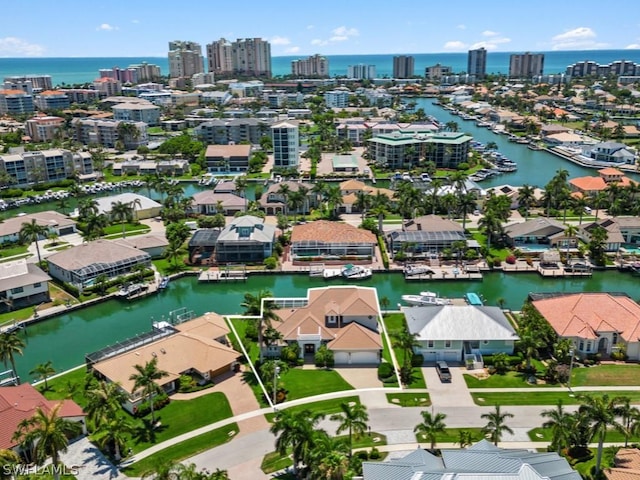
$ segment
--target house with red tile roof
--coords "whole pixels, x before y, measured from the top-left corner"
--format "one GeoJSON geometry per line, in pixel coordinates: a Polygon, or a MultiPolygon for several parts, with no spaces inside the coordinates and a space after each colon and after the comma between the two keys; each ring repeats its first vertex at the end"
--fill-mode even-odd
{"type": "Polygon", "coordinates": [[[604,190],[611,184],[616,184],[621,187],[627,187],[633,183],[635,183],[626,176],[620,171],[620,170],[611,167],[602,169],[598,171],[599,177],[590,176],[580,177],[569,180],[569,186],[573,192],[579,192],[587,196],[593,196],[599,192],[604,190]]]}
{"type": "Polygon", "coordinates": [[[48,413],[61,404],[58,414],[62,418],[82,424],[82,433],[87,434],[84,422],[85,414],[80,406],[72,400],[47,400],[41,393],[28,383],[16,386],[0,387],[0,449],[8,449],[13,450],[17,453],[19,449],[19,443],[12,438],[21,421],[32,418],[38,408],[48,413]]]}
{"type": "Polygon", "coordinates": [[[614,460],[614,467],[606,469],[604,472],[607,480],[640,480],[640,451],[636,448],[621,448],[616,454],[614,460]]]}
{"type": "Polygon", "coordinates": [[[582,356],[598,353],[609,355],[613,352],[624,349],[630,360],[640,361],[640,305],[624,294],[602,293],[577,293],[573,294],[529,294],[535,309],[544,317],[560,338],[569,338],[574,344],[578,355],[582,356]]]}
{"type": "Polygon", "coordinates": [[[272,299],[280,308],[275,311],[282,322],[273,322],[273,326],[282,336],[282,341],[277,344],[266,347],[265,354],[271,357],[278,357],[282,347],[296,342],[300,348],[300,358],[308,358],[311,362],[316,351],[323,345],[333,352],[335,363],[340,365],[361,364],[378,364],[381,358],[382,342],[379,332],[379,323],[380,313],[376,289],[369,287],[336,286],[309,289],[305,299],[272,299]]]}
{"type": "Polygon", "coordinates": [[[341,259],[371,261],[375,254],[375,249],[377,242],[376,236],[370,231],[355,227],[346,223],[320,220],[293,227],[291,237],[291,255],[293,260],[308,258],[324,258],[337,260],[341,259]]]}

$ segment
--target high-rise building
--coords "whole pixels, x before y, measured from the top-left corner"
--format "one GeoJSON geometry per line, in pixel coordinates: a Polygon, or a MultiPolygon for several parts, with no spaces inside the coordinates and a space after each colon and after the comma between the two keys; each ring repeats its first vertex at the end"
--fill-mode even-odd
{"type": "Polygon", "coordinates": [[[374,79],[376,76],[376,65],[369,65],[359,64],[357,65],[348,65],[348,72],[347,77],[353,79],[374,79]]]}
{"type": "Polygon", "coordinates": [[[234,70],[233,64],[232,43],[223,38],[206,45],[207,62],[208,66],[208,72],[216,74],[232,74],[234,70]]]}
{"type": "Polygon", "coordinates": [[[38,90],[50,90],[53,88],[51,76],[47,75],[27,75],[23,76],[13,76],[5,77],[4,82],[20,83],[28,81],[31,82],[32,88],[37,91],[38,90]]]}
{"type": "Polygon", "coordinates": [[[147,62],[143,62],[140,64],[132,64],[128,68],[136,71],[137,82],[140,83],[158,80],[161,76],[161,70],[159,66],[154,64],[148,64],[147,62]]]}
{"type": "Polygon", "coordinates": [[[274,157],[274,166],[287,168],[290,167],[297,167],[299,164],[299,126],[291,122],[280,122],[271,127],[272,138],[274,157]]]}
{"type": "Polygon", "coordinates": [[[190,77],[197,73],[202,73],[204,70],[204,66],[202,52],[200,44],[189,41],[173,41],[169,43],[169,51],[168,55],[169,65],[169,77],[172,78],[190,77]]]}
{"type": "Polygon", "coordinates": [[[468,59],[467,74],[471,75],[475,75],[476,79],[483,79],[486,75],[486,58],[487,52],[485,48],[481,46],[481,48],[468,51],[468,59]]]}
{"type": "Polygon", "coordinates": [[[15,89],[0,90],[0,114],[18,115],[28,113],[32,113],[34,110],[34,105],[33,96],[21,90],[15,89]]]}
{"type": "Polygon", "coordinates": [[[452,74],[452,67],[448,66],[444,66],[438,63],[438,64],[431,66],[425,67],[425,77],[429,80],[439,80],[443,77],[447,76],[452,74]]]}
{"type": "Polygon", "coordinates": [[[271,78],[271,54],[270,43],[259,38],[247,38],[245,39],[238,39],[233,43],[231,48],[233,63],[233,73],[240,75],[253,76],[258,77],[262,76],[271,78]]]}
{"type": "Polygon", "coordinates": [[[414,56],[393,56],[393,77],[403,79],[408,78],[412,78],[414,75],[414,56]]]}
{"type": "Polygon", "coordinates": [[[544,54],[532,54],[527,52],[523,54],[513,54],[510,56],[509,77],[516,78],[531,78],[531,77],[543,75],[544,67],[544,54]]]}
{"type": "Polygon", "coordinates": [[[317,54],[304,59],[295,60],[291,62],[292,75],[306,77],[329,77],[329,60],[325,57],[317,54]]]}

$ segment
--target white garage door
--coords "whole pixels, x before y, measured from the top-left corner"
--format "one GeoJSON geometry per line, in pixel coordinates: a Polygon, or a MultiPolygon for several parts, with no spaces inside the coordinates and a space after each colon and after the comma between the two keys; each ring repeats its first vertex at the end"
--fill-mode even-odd
{"type": "Polygon", "coordinates": [[[339,351],[334,353],[334,360],[337,365],[364,364],[379,364],[378,356],[377,352],[365,351],[353,352],[339,351]]]}
{"type": "Polygon", "coordinates": [[[437,353],[434,351],[421,350],[421,352],[419,352],[423,355],[424,361],[424,362],[431,363],[435,363],[437,359],[437,353]]]}
{"type": "Polygon", "coordinates": [[[444,352],[444,360],[450,362],[459,362],[461,359],[461,352],[455,351],[448,351],[444,352]]]}

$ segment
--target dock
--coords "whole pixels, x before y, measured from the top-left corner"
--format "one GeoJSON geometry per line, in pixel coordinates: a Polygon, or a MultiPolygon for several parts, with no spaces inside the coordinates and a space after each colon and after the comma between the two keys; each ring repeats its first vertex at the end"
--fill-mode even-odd
{"type": "Polygon", "coordinates": [[[430,273],[410,274],[404,273],[405,281],[410,282],[416,281],[449,280],[472,280],[483,281],[483,275],[479,269],[463,269],[453,268],[431,267],[432,272],[430,273]]]}
{"type": "Polygon", "coordinates": [[[245,272],[241,271],[216,271],[208,270],[200,273],[198,277],[198,281],[203,282],[245,282],[248,278],[245,272]]]}

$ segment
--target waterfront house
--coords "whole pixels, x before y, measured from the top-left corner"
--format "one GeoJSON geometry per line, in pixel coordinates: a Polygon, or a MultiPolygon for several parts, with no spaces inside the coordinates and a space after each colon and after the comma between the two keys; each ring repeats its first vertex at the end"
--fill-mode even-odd
{"type": "Polygon", "coordinates": [[[574,133],[568,132],[557,133],[549,134],[544,137],[544,141],[551,147],[579,147],[585,144],[585,139],[580,135],[574,133]]]}
{"type": "Polygon", "coordinates": [[[625,294],[615,293],[574,293],[570,294],[555,293],[551,294],[530,294],[529,297],[536,310],[544,317],[560,338],[570,339],[575,347],[576,354],[582,357],[591,354],[600,353],[609,356],[612,352],[623,350],[631,361],[640,361],[640,306],[625,294]]]}
{"type": "Polygon", "coordinates": [[[234,218],[220,233],[217,238],[215,248],[215,255],[217,263],[238,262],[261,262],[272,255],[275,238],[275,226],[265,223],[263,218],[247,215],[234,218]]]}
{"type": "Polygon", "coordinates": [[[51,279],[50,276],[33,263],[27,263],[25,259],[21,259],[12,261],[0,263],[0,311],[10,311],[34,305],[38,305],[42,303],[50,300],[48,283],[51,279]]]}
{"type": "Polygon", "coordinates": [[[99,275],[104,274],[109,278],[113,278],[130,273],[139,265],[150,268],[151,262],[151,257],[148,253],[141,250],[106,240],[88,242],[53,254],[46,258],[50,276],[62,282],[69,283],[79,288],[91,285],[99,275]]]}
{"type": "Polygon", "coordinates": [[[640,476],[640,451],[636,448],[620,448],[615,455],[614,462],[614,467],[605,469],[604,471],[606,480],[637,480],[640,476]]]}
{"type": "Polygon", "coordinates": [[[270,184],[266,191],[258,201],[261,209],[268,215],[272,215],[283,214],[285,211],[290,214],[308,214],[312,208],[318,207],[318,195],[312,189],[314,185],[310,183],[287,181],[275,183],[270,184]],[[287,203],[288,197],[294,192],[300,191],[304,192],[304,201],[296,208],[291,208],[287,203]]]}
{"type": "Polygon", "coordinates": [[[0,387],[0,450],[12,450],[16,453],[21,454],[20,446],[14,435],[18,430],[21,423],[32,418],[36,413],[37,409],[41,409],[46,414],[50,414],[53,409],[59,406],[58,416],[66,420],[81,424],[81,434],[86,435],[85,414],[80,406],[72,400],[68,399],[62,400],[48,400],[34,387],[26,381],[20,385],[0,387]]]}
{"type": "Polygon", "coordinates": [[[354,480],[436,480],[491,479],[516,480],[582,480],[580,474],[572,468],[566,459],[554,452],[538,452],[525,449],[502,449],[484,439],[466,448],[442,449],[439,457],[424,449],[419,448],[405,456],[387,461],[362,462],[362,476],[354,477],[354,480]]]}
{"type": "Polygon", "coordinates": [[[598,177],[590,176],[580,177],[569,180],[569,185],[572,191],[581,193],[586,196],[594,196],[599,192],[606,190],[610,184],[615,184],[621,187],[627,187],[634,183],[636,183],[619,170],[611,167],[598,170],[598,177]]]}
{"type": "MultiPolygon", "coordinates": [[[[534,219],[519,223],[508,225],[504,230],[506,239],[508,244],[515,247],[525,248],[535,245],[545,245],[552,246],[560,244],[565,245],[563,234],[566,228],[562,223],[551,218],[543,217],[539,217],[534,219]]],[[[575,238],[573,244],[575,247],[575,238]]]]}
{"type": "Polygon", "coordinates": [[[389,232],[386,236],[389,247],[389,251],[395,254],[400,251],[404,251],[414,258],[421,258],[433,254],[438,254],[444,249],[450,249],[455,242],[463,242],[467,246],[467,240],[462,226],[456,222],[434,215],[426,215],[410,220],[403,225],[402,229],[389,232]]]}
{"type": "Polygon", "coordinates": [[[372,232],[344,223],[319,220],[310,223],[293,226],[291,236],[291,257],[294,261],[310,259],[317,257],[329,260],[355,260],[370,261],[375,255],[375,250],[377,242],[376,236],[372,232]]]}
{"type": "Polygon", "coordinates": [[[129,205],[133,208],[133,219],[138,220],[152,218],[159,215],[162,208],[161,204],[145,196],[133,193],[123,193],[121,194],[98,198],[96,198],[98,213],[108,215],[110,215],[114,203],[120,202],[124,204],[129,205]]]}
{"type": "MultiPolygon", "coordinates": [[[[581,239],[586,243],[590,242],[592,231],[598,226],[603,228],[606,230],[607,236],[604,245],[605,252],[617,252],[625,241],[625,237],[623,235],[619,224],[615,219],[609,218],[605,218],[597,221],[584,224],[579,227],[578,233],[581,239]]],[[[630,237],[638,239],[638,237],[630,237]]]]}
{"type": "Polygon", "coordinates": [[[622,143],[616,142],[603,142],[585,148],[583,151],[583,155],[588,158],[596,161],[609,163],[635,165],[637,155],[633,149],[622,143]]]}
{"type": "Polygon", "coordinates": [[[208,172],[213,173],[232,173],[247,172],[249,165],[249,161],[252,151],[252,145],[242,144],[240,145],[208,145],[205,154],[205,160],[208,172]]]}
{"type": "Polygon", "coordinates": [[[44,211],[23,215],[21,215],[5,219],[0,224],[0,245],[9,242],[15,242],[19,241],[21,228],[25,223],[30,224],[34,219],[36,224],[47,229],[47,233],[52,233],[61,236],[72,234],[77,232],[75,221],[62,214],[55,211],[44,211]]]}
{"type": "Polygon", "coordinates": [[[135,365],[143,365],[156,358],[158,369],[166,371],[168,375],[155,381],[167,394],[178,390],[181,376],[188,375],[201,384],[211,381],[220,381],[236,367],[240,354],[230,347],[227,337],[229,330],[223,318],[215,313],[207,313],[202,316],[176,325],[164,324],[149,334],[149,342],[123,342],[121,350],[115,352],[111,349],[105,349],[87,356],[87,362],[96,375],[110,382],[117,382],[129,398],[123,406],[130,412],[134,412],[137,406],[144,400],[140,389],[134,390],[134,382],[130,380],[130,376],[135,373],[135,365]]]}
{"type": "Polygon", "coordinates": [[[342,196],[342,204],[339,208],[340,213],[359,213],[362,211],[356,206],[359,193],[366,193],[371,198],[372,198],[379,194],[386,196],[389,201],[393,204],[395,204],[394,191],[386,188],[381,188],[370,186],[359,180],[351,179],[342,182],[339,184],[340,192],[342,196]]]}
{"type": "Polygon", "coordinates": [[[164,235],[156,234],[149,234],[145,235],[138,235],[114,240],[114,243],[120,244],[132,248],[138,249],[149,254],[152,259],[161,258],[164,254],[166,248],[168,247],[169,243],[164,235]]]}
{"type": "Polygon", "coordinates": [[[275,311],[281,321],[272,324],[282,335],[282,342],[264,348],[267,356],[279,356],[282,346],[296,342],[300,348],[300,357],[312,361],[314,353],[323,345],[333,352],[335,363],[339,365],[376,364],[380,362],[382,346],[379,330],[380,313],[376,289],[368,287],[335,286],[337,287],[309,288],[306,298],[277,298],[272,301],[281,308],[275,311]]]}
{"type": "Polygon", "coordinates": [[[117,176],[128,175],[145,175],[149,174],[156,175],[182,175],[189,171],[189,164],[188,160],[172,159],[174,160],[163,160],[159,161],[149,160],[126,160],[122,162],[116,162],[112,164],[112,173],[117,176]]]}
{"type": "Polygon", "coordinates": [[[425,362],[445,361],[456,362],[466,361],[470,358],[477,360],[482,355],[503,352],[509,354],[513,353],[515,342],[519,339],[512,325],[499,307],[468,305],[461,306],[445,305],[446,306],[405,307],[401,309],[405,317],[409,332],[414,335],[419,345],[414,348],[415,353],[423,355],[425,362]]]}
{"type": "Polygon", "coordinates": [[[228,216],[232,216],[239,212],[244,211],[247,200],[244,198],[232,193],[217,193],[210,190],[207,190],[195,193],[192,197],[191,211],[196,214],[209,215],[214,215],[218,213],[228,216]]]}

